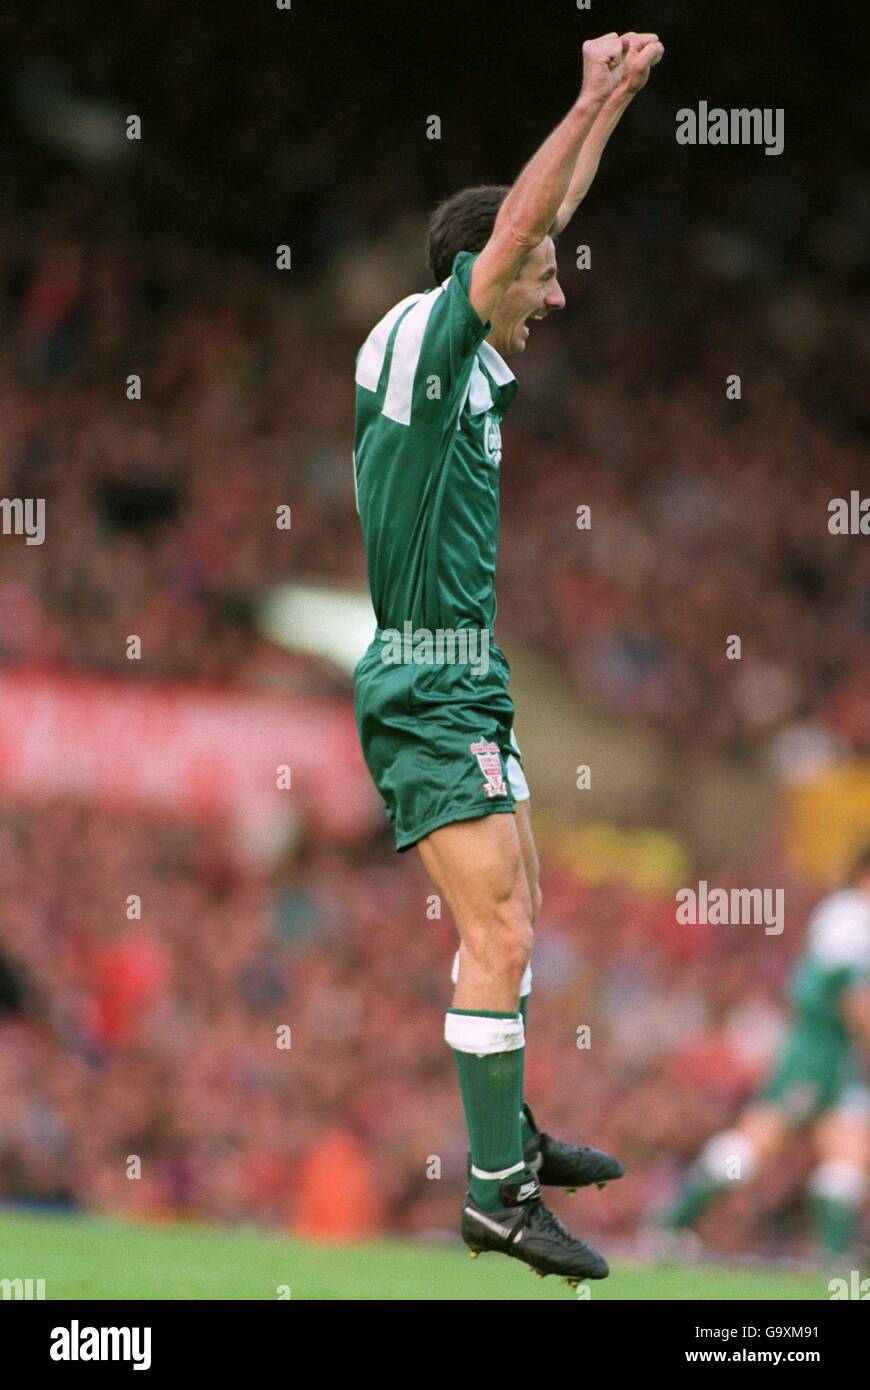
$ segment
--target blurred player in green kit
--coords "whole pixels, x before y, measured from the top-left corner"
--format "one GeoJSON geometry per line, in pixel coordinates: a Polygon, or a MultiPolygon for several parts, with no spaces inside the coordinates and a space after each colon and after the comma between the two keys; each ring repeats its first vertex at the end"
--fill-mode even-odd
{"type": "Polygon", "coordinates": [[[854,1248],[867,1190],[870,1161],[870,1087],[867,1080],[870,1055],[870,847],[857,863],[850,886],[821,901],[810,919],[805,950],[794,971],[789,992],[791,1015],[787,1033],[768,1081],[732,1130],[711,1137],[690,1173],[685,1188],[663,1223],[674,1231],[691,1226],[714,1198],[738,1182],[749,1182],[759,1169],[776,1161],[788,1137],[799,1129],[813,1148],[815,1163],[808,1186],[819,1248],[833,1258],[847,1253],[854,1248]]]}

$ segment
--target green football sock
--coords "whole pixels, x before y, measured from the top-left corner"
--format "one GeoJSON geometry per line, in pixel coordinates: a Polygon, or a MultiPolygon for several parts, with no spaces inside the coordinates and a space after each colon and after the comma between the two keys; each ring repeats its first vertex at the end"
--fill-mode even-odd
{"type": "Polygon", "coordinates": [[[822,1250],[829,1256],[840,1256],[851,1250],[856,1240],[867,1187],[867,1179],[863,1167],[846,1160],[829,1159],[822,1162],[809,1179],[809,1193],[817,1239],[822,1250]]]}
{"type": "Polygon", "coordinates": [[[690,1178],[680,1195],[665,1217],[664,1224],[667,1228],[678,1229],[693,1225],[709,1204],[728,1184],[722,1181],[702,1174],[690,1178]]]}
{"type": "MultiPolygon", "coordinates": [[[[521,1136],[523,1147],[533,1138],[534,1132],[525,1114],[521,1109],[520,1114],[521,1132],[521,1136]]],[[[527,1013],[529,994],[527,993],[520,996],[519,1003],[520,1014],[525,1028],[527,1013]]]]}
{"type": "Polygon", "coordinates": [[[721,1131],[708,1140],[699,1158],[690,1168],[679,1196],[664,1220],[665,1227],[676,1229],[693,1225],[713,1199],[738,1182],[751,1180],[757,1170],[758,1158],[752,1141],[738,1129],[721,1131]]]}
{"type": "Polygon", "coordinates": [[[501,1206],[500,1187],[505,1178],[522,1173],[523,1161],[520,1119],[523,1078],[523,1028],[521,1015],[498,1012],[449,1009],[445,1035],[454,1052],[469,1135],[472,1169],[470,1183],[471,1197],[484,1209],[493,1210],[501,1206]]]}
{"type": "Polygon", "coordinates": [[[833,1197],[814,1194],[811,1200],[816,1236],[819,1246],[827,1256],[837,1256],[845,1254],[854,1246],[862,1208],[860,1204],[833,1197]]]}

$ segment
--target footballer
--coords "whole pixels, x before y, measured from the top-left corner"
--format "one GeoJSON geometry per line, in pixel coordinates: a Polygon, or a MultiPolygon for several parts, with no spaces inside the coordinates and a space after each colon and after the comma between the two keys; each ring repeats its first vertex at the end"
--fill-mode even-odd
{"type": "Polygon", "coordinates": [[[356,364],[355,482],[377,630],[355,673],[355,707],[363,753],[394,827],[399,851],[417,846],[433,883],[450,908],[460,936],[445,1037],[455,1056],[469,1136],[469,1188],[461,1214],[461,1233],[471,1252],[498,1251],[571,1281],[604,1278],[609,1270],[602,1253],[568,1231],[543,1204],[541,1185],[574,1188],[621,1177],[622,1164],[600,1150],[558,1142],[538,1130],[523,1094],[523,1061],[533,928],[539,912],[538,861],[531,826],[528,790],[514,733],[508,661],[493,639],[502,422],[518,385],[504,358],[524,352],[532,326],[564,306],[553,239],[565,228],[595,176],[602,151],[621,116],[664,53],[656,33],[612,33],[583,44],[582,91],[510,187],[465,188],[436,209],[429,226],[429,262],[437,288],[402,299],[375,325],[359,352],[356,364]],[[476,637],[488,660],[472,664],[444,656],[444,634],[476,637]],[[395,660],[395,637],[409,625],[418,639],[410,660],[395,660]]]}
{"type": "Polygon", "coordinates": [[[795,968],[789,992],[792,1020],[766,1085],[745,1110],[732,1129],[710,1138],[688,1175],[682,1191],[664,1221],[665,1229],[677,1231],[692,1227],[712,1200],[737,1181],[746,1182],[776,1159],[789,1135],[801,1131],[813,1152],[814,1165],[808,1183],[819,1248],[828,1259],[844,1255],[854,1248],[867,1191],[870,1160],[870,1090],[867,1079],[867,1056],[870,1051],[870,847],[857,862],[850,885],[821,901],[810,918],[805,949],[795,968]]]}

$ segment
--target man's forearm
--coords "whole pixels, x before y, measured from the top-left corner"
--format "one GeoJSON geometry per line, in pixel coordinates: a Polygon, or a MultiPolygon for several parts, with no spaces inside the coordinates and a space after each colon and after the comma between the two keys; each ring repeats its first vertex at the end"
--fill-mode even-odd
{"type": "Polygon", "coordinates": [[[518,245],[533,247],[546,236],[566,198],[584,143],[605,108],[605,103],[582,94],[560,124],[552,132],[521,172],[499,211],[498,221],[509,228],[518,245]]]}
{"type": "Polygon", "coordinates": [[[601,110],[621,80],[623,41],[614,33],[583,43],[583,80],[580,94],[570,110],[523,169],[500,208],[490,237],[474,262],[469,287],[469,300],[482,321],[489,322],[528,253],[540,244],[548,234],[567,193],[582,145],[601,110]]]}
{"type": "Polygon", "coordinates": [[[611,135],[631,100],[629,95],[614,93],[599,112],[587,137],[582,143],[566,193],[555,219],[554,233],[558,234],[564,229],[585,197],[597,173],[602,154],[611,135]]]}
{"type": "Polygon", "coordinates": [[[646,85],[651,69],[661,60],[664,50],[657,34],[630,32],[621,36],[621,42],[625,50],[623,79],[614,88],[596,119],[594,125],[580,151],[565,197],[556,217],[554,232],[558,233],[567,225],[594,180],[604,148],[625,110],[638,92],[646,85]]]}

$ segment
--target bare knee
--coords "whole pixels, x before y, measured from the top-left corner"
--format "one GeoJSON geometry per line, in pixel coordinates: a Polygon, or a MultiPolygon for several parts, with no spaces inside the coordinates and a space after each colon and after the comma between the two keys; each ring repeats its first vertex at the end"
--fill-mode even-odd
{"type": "Polygon", "coordinates": [[[752,1146],[760,1164],[768,1163],[779,1152],[786,1137],[788,1125],[782,1111],[777,1107],[764,1103],[754,1105],[744,1113],[738,1128],[752,1146]]]}
{"type": "Polygon", "coordinates": [[[534,936],[530,902],[513,900],[498,908],[495,915],[495,950],[501,963],[499,969],[505,981],[518,992],[522,979],[531,957],[534,936]]]}
{"type": "Polygon", "coordinates": [[[820,1161],[841,1161],[865,1169],[870,1161],[870,1136],[866,1118],[863,1114],[842,1110],[835,1110],[827,1115],[819,1124],[816,1137],[817,1151],[820,1161]]]}
{"type": "Polygon", "coordinates": [[[518,1008],[519,990],[530,956],[533,936],[533,908],[531,883],[537,880],[537,872],[529,873],[514,816],[493,815],[468,822],[444,826],[419,843],[420,853],[433,881],[449,902],[461,939],[458,979],[452,1006],[457,1009],[512,1011],[518,1008]]]}
{"type": "Polygon", "coordinates": [[[485,916],[473,922],[466,922],[462,935],[463,975],[468,967],[486,977],[495,985],[513,996],[517,996],[522,978],[530,959],[533,944],[532,905],[524,886],[494,900],[485,916]]]}

